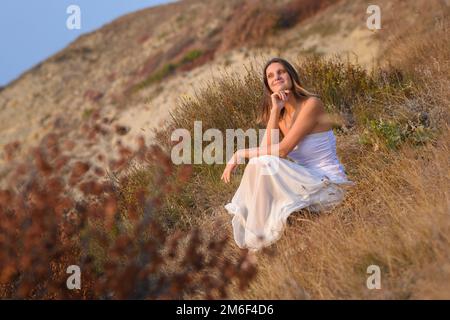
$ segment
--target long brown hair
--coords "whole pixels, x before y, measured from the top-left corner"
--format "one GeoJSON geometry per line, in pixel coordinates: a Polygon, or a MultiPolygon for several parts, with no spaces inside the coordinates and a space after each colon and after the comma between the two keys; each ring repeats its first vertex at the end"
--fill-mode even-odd
{"type": "MultiPolygon", "coordinates": [[[[261,107],[261,111],[257,119],[257,123],[266,125],[268,121],[270,116],[271,104],[271,94],[273,93],[270,88],[268,82],[266,75],[266,71],[269,65],[276,62],[282,64],[288,73],[291,79],[293,86],[292,91],[295,98],[297,101],[303,97],[309,97],[313,96],[317,97],[318,95],[310,92],[301,85],[297,71],[294,68],[289,62],[284,59],[276,57],[269,60],[266,64],[263,71],[264,88],[264,92],[261,107]]],[[[284,108],[283,108],[280,114],[280,119],[284,119],[283,118],[286,112],[284,108]]]]}

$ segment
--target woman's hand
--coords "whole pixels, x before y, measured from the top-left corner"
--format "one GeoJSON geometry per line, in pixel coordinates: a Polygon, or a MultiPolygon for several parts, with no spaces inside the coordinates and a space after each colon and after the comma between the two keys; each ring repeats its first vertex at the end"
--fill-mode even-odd
{"type": "Polygon", "coordinates": [[[228,162],[221,177],[221,181],[222,180],[226,183],[228,183],[229,182],[231,177],[231,173],[234,172],[237,167],[238,163],[238,160],[237,153],[234,153],[230,160],[228,162]]]}
{"type": "Polygon", "coordinates": [[[290,94],[290,90],[280,90],[271,94],[272,110],[275,108],[277,108],[279,112],[280,111],[285,107],[285,102],[288,101],[288,95],[290,94]]]}

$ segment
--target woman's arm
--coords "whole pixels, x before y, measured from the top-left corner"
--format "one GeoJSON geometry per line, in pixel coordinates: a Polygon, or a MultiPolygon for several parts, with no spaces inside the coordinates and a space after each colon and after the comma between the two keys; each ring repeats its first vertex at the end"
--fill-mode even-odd
{"type": "Polygon", "coordinates": [[[240,158],[251,158],[266,155],[273,155],[285,158],[291,151],[306,135],[310,133],[316,124],[320,115],[324,112],[324,107],[320,99],[312,97],[306,102],[288,133],[280,143],[265,145],[257,148],[241,149],[236,152],[234,157],[236,161],[240,158]]]}
{"type": "Polygon", "coordinates": [[[245,149],[241,149],[234,153],[231,159],[228,161],[221,178],[225,183],[229,183],[231,174],[239,163],[241,163],[242,158],[251,158],[266,155],[274,155],[283,158],[285,158],[291,151],[305,136],[311,132],[318,121],[320,115],[323,114],[325,109],[320,99],[312,97],[305,104],[300,111],[294,123],[289,131],[280,143],[270,144],[255,148],[245,149]]]}
{"type": "Polygon", "coordinates": [[[259,155],[258,152],[259,148],[265,149],[268,145],[270,149],[272,147],[274,139],[277,143],[279,140],[279,118],[282,107],[278,106],[274,96],[280,93],[276,93],[272,95],[272,107],[266,129],[262,139],[259,147],[251,149],[244,149],[236,151],[228,162],[221,177],[221,178],[225,183],[229,183],[231,174],[237,166],[237,165],[241,163],[245,163],[244,158],[245,157],[239,156],[241,151],[248,150],[252,150],[256,153],[255,157],[259,155]]]}
{"type": "MultiPolygon", "coordinates": [[[[264,135],[260,144],[260,147],[264,147],[268,145],[272,144],[273,137],[275,140],[279,139],[279,118],[281,110],[276,107],[271,109],[271,111],[270,115],[264,135]]],[[[280,140],[276,141],[277,142],[280,140]]]]}

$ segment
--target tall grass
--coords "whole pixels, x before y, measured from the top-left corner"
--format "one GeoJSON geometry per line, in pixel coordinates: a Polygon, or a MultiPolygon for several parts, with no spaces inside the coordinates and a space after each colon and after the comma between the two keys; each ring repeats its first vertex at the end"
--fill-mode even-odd
{"type": "MultiPolygon", "coordinates": [[[[426,42],[418,41],[406,44],[412,48],[410,55],[404,54],[400,63],[394,59],[388,63],[369,72],[356,65],[337,57],[329,59],[320,58],[296,60],[296,66],[306,86],[320,95],[330,113],[341,117],[341,123],[335,130],[338,135],[338,152],[352,180],[357,181],[357,187],[350,191],[344,203],[334,211],[312,216],[303,211],[293,215],[284,237],[259,257],[257,278],[246,292],[232,291],[232,298],[307,298],[346,298],[381,299],[449,297],[450,293],[443,283],[449,279],[448,196],[448,116],[449,104],[448,89],[449,61],[448,38],[442,28],[432,47],[437,51],[426,52],[426,42]],[[367,269],[371,265],[379,265],[382,273],[382,290],[369,290],[366,285],[367,269]],[[418,55],[422,58],[421,69],[409,65],[418,55]]],[[[256,128],[255,120],[262,93],[261,65],[250,65],[244,77],[225,73],[221,79],[214,79],[196,94],[194,99],[185,99],[174,113],[166,129],[158,132],[159,144],[170,150],[170,134],[174,128],[186,128],[193,134],[194,121],[203,120],[203,129],[256,128]]],[[[167,203],[176,203],[180,210],[171,212],[177,219],[198,225],[211,234],[231,234],[228,215],[222,207],[237,189],[244,165],[230,185],[223,185],[219,179],[223,165],[194,165],[192,173],[193,177],[185,191],[167,199],[167,203]],[[223,227],[219,229],[209,221],[220,221],[223,227]]],[[[229,256],[236,255],[239,249],[230,247],[229,256]]]]}
{"type": "Polygon", "coordinates": [[[373,299],[449,298],[450,289],[446,284],[450,276],[449,269],[449,203],[448,187],[450,183],[448,173],[449,132],[447,128],[436,147],[430,144],[419,149],[411,145],[405,145],[398,151],[366,154],[366,158],[357,165],[357,187],[349,192],[343,204],[331,212],[325,212],[319,216],[310,216],[306,213],[295,214],[283,237],[275,246],[276,256],[263,255],[259,257],[257,278],[244,293],[235,292],[232,298],[257,299],[373,299]],[[369,276],[367,269],[372,264],[381,268],[381,290],[369,290],[365,284],[369,276]]]}
{"type": "MultiPolygon", "coordinates": [[[[319,94],[327,107],[329,113],[343,119],[336,127],[336,133],[342,133],[342,139],[357,137],[359,144],[355,145],[364,153],[373,150],[396,149],[406,142],[419,145],[434,140],[438,134],[437,123],[440,118],[435,118],[429,113],[435,105],[422,106],[420,110],[414,109],[415,105],[411,100],[418,101],[424,95],[411,79],[404,76],[399,69],[378,69],[370,73],[356,65],[336,58],[326,59],[316,56],[315,59],[302,59],[297,62],[297,69],[311,89],[319,94]]],[[[252,128],[261,128],[255,123],[262,96],[262,79],[258,72],[262,67],[252,65],[248,66],[245,76],[241,77],[236,74],[224,74],[222,78],[212,80],[192,97],[181,100],[180,105],[171,115],[171,119],[164,129],[156,132],[157,142],[168,153],[175,142],[170,141],[170,134],[177,128],[187,129],[192,137],[191,146],[193,151],[194,121],[202,121],[202,132],[210,128],[218,128],[224,135],[227,128],[245,130],[252,128]]],[[[219,178],[224,166],[220,164],[206,165],[192,165],[193,179],[180,192],[167,197],[161,211],[168,221],[175,221],[178,226],[187,225],[192,226],[193,217],[201,217],[226,201],[239,182],[239,175],[231,185],[222,185],[219,178]]],[[[203,149],[211,142],[203,141],[203,149]]],[[[148,174],[143,170],[142,175],[148,174]]],[[[243,171],[242,165],[239,172],[243,171]]]]}
{"type": "MultiPolygon", "coordinates": [[[[17,164],[6,189],[0,190],[0,295],[4,298],[95,298],[100,299],[135,298],[228,298],[346,299],[449,298],[450,263],[449,240],[449,126],[449,49],[446,25],[437,25],[435,38],[412,37],[394,51],[392,61],[370,72],[339,58],[300,58],[294,62],[305,85],[320,95],[329,113],[343,120],[335,127],[338,141],[338,154],[351,180],[357,183],[340,206],[315,216],[303,210],[292,215],[283,238],[259,255],[257,265],[229,239],[231,235],[230,219],[223,206],[233,196],[245,166],[240,167],[231,184],[224,185],[219,178],[224,166],[200,164],[175,166],[170,160],[171,134],[175,128],[185,128],[194,136],[194,121],[201,120],[203,129],[216,128],[224,132],[229,128],[257,128],[256,121],[263,90],[260,72],[262,65],[248,65],[244,76],[226,73],[219,79],[213,78],[191,98],[183,99],[164,129],[156,131],[156,144],[148,147],[140,138],[138,150],[118,150],[122,158],[112,163],[111,173],[103,182],[104,174],[85,161],[72,161],[64,149],[73,142],[65,141],[57,131],[43,139],[42,145],[31,153],[32,161],[17,164]],[[66,268],[74,263],[82,269],[82,290],[69,291],[66,287],[66,268]],[[381,268],[382,290],[369,290],[366,285],[367,269],[372,264],[381,268]]],[[[94,125],[87,132],[89,141],[94,140],[100,125],[94,125]]]]}

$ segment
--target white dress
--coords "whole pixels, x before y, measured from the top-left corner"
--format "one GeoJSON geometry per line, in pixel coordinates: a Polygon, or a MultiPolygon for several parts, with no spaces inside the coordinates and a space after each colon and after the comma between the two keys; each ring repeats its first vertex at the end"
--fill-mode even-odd
{"type": "Polygon", "coordinates": [[[344,196],[346,186],[353,185],[353,182],[348,180],[343,167],[336,156],[336,141],[333,130],[307,135],[288,155],[289,160],[270,155],[251,158],[245,169],[240,185],[230,203],[225,205],[226,210],[233,215],[232,223],[234,239],[239,247],[258,250],[273,243],[279,239],[284,229],[288,216],[292,213],[306,207],[311,211],[317,212],[322,210],[329,209],[340,203],[344,196]]]}

